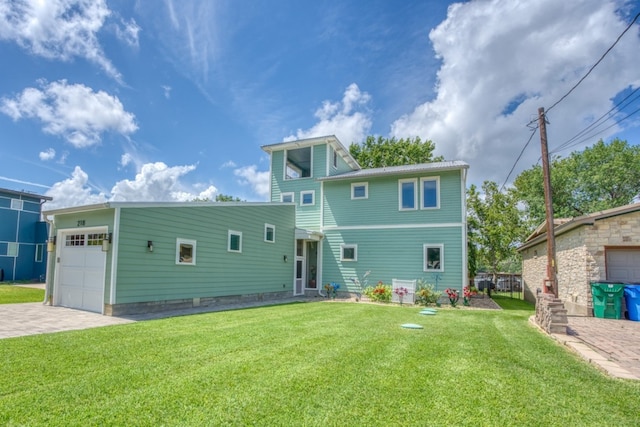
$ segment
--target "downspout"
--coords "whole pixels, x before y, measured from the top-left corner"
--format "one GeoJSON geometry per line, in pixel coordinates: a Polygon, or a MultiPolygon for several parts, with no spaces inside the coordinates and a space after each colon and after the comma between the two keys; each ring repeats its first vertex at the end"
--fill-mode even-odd
{"type": "MultiPolygon", "coordinates": [[[[53,259],[55,263],[55,250],[51,252],[47,252],[47,262],[45,274],[45,293],[43,303],[43,305],[52,305],[52,293],[50,275],[50,266],[52,262],[51,257],[53,254],[53,259]]],[[[49,220],[46,216],[43,215],[43,219],[47,222],[49,226],[47,242],[47,250],[49,245],[49,242],[53,241],[55,234],[55,223],[53,220],[49,220]],[[54,232],[52,237],[52,232],[54,232]]]]}

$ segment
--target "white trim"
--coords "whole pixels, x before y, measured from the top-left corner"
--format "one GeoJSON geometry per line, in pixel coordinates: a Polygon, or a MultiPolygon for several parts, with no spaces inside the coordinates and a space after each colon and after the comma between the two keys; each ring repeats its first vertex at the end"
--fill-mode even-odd
{"type": "Polygon", "coordinates": [[[408,179],[398,179],[398,207],[399,211],[414,211],[418,209],[418,193],[419,189],[418,182],[418,178],[412,178],[408,179]],[[414,204],[413,208],[403,208],[402,185],[409,182],[413,183],[414,187],[414,201],[413,199],[414,204]]]}
{"type": "Polygon", "coordinates": [[[441,195],[440,186],[440,176],[436,176],[432,177],[420,177],[420,210],[429,210],[440,209],[440,193],[441,195]],[[436,206],[432,207],[431,206],[427,207],[424,206],[425,202],[424,193],[424,181],[436,181],[436,206]]]}
{"type": "Polygon", "coordinates": [[[310,179],[314,177],[313,171],[314,161],[314,147],[312,144],[311,146],[293,147],[289,149],[285,149],[283,152],[284,156],[283,161],[284,161],[283,170],[283,182],[292,181],[303,179],[310,179]],[[302,177],[302,170],[296,166],[292,166],[291,169],[298,172],[300,176],[297,178],[292,177],[290,178],[287,177],[287,169],[288,165],[287,158],[287,151],[290,151],[302,149],[307,149],[307,147],[310,151],[310,158],[309,177],[302,177]]]}
{"type": "Polygon", "coordinates": [[[423,245],[423,272],[444,272],[444,244],[431,244],[427,243],[423,245]],[[438,248],[440,251],[440,261],[439,268],[427,268],[427,250],[431,248],[438,248]]]}
{"type": "Polygon", "coordinates": [[[12,210],[16,210],[20,211],[24,210],[24,200],[20,199],[11,198],[10,209],[12,210]]]}
{"type": "Polygon", "coordinates": [[[370,230],[393,229],[400,229],[423,228],[441,228],[462,227],[466,224],[458,222],[459,223],[449,223],[427,224],[402,224],[380,225],[373,225],[351,226],[331,226],[321,228],[322,232],[329,231],[354,230],[370,230]]]}
{"type": "Polygon", "coordinates": [[[354,183],[351,183],[351,200],[359,200],[368,199],[368,182],[358,182],[354,183]],[[355,197],[354,192],[354,188],[357,187],[361,187],[359,186],[364,186],[364,190],[365,194],[363,197],[355,197]]]}
{"type": "Polygon", "coordinates": [[[181,265],[196,266],[196,250],[197,242],[196,240],[180,238],[176,238],[176,253],[175,262],[177,265],[181,265]],[[180,247],[182,244],[187,245],[192,245],[192,262],[185,262],[180,259],[180,247]]]}
{"type": "Polygon", "coordinates": [[[118,268],[119,239],[118,231],[120,226],[121,207],[117,207],[114,211],[114,221],[112,233],[111,256],[110,286],[109,302],[111,305],[115,304],[116,298],[116,288],[118,268]]]}
{"type": "Polygon", "coordinates": [[[466,286],[469,274],[468,267],[468,224],[466,214],[467,209],[466,202],[466,170],[460,170],[461,176],[461,216],[463,220],[462,251],[462,256],[463,279],[466,286]]]}
{"type": "Polygon", "coordinates": [[[281,202],[286,203],[295,203],[295,193],[293,192],[283,192],[285,193],[281,193],[280,198],[281,202]],[[291,202],[284,202],[283,200],[284,196],[291,196],[291,202]]]}
{"type": "Polygon", "coordinates": [[[340,261],[343,262],[357,262],[358,258],[358,244],[341,244],[340,247],[340,261]],[[344,258],[344,249],[353,249],[354,251],[354,255],[353,259],[349,258],[344,258]]]}
{"type": "Polygon", "coordinates": [[[300,206],[314,206],[315,204],[315,190],[308,190],[304,191],[300,191],[300,206]],[[304,203],[304,196],[308,194],[311,194],[312,198],[312,199],[311,203],[304,203]]]}
{"type": "Polygon", "coordinates": [[[276,228],[275,225],[266,223],[264,225],[264,242],[271,243],[275,243],[276,228]],[[268,240],[267,236],[269,235],[267,234],[268,228],[272,228],[272,240],[268,240]]]}
{"type": "Polygon", "coordinates": [[[237,253],[242,253],[242,232],[233,230],[228,230],[228,239],[227,250],[228,252],[237,253]],[[232,235],[239,236],[239,250],[231,249],[231,239],[232,235]]]}

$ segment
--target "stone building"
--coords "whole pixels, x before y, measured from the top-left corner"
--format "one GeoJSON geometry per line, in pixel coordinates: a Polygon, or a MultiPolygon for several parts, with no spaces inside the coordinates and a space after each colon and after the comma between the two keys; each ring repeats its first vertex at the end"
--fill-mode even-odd
{"type": "MultiPolygon", "coordinates": [[[[591,288],[591,281],[614,280],[626,283],[640,283],[640,202],[570,219],[555,220],[556,255],[558,274],[558,296],[563,301],[569,315],[593,316],[591,288]]],[[[542,224],[518,249],[523,259],[522,279],[525,299],[533,303],[536,301],[536,293],[542,290],[546,274],[547,256],[546,246],[547,234],[546,224],[542,224]]]]}

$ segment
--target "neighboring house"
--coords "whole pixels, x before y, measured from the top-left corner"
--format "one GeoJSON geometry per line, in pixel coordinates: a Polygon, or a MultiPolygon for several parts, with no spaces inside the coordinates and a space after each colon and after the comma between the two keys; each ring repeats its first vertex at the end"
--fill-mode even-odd
{"type": "Polygon", "coordinates": [[[370,286],[379,281],[391,284],[392,279],[424,279],[442,289],[449,287],[461,289],[467,278],[467,265],[466,206],[465,202],[467,163],[455,161],[370,169],[362,169],[334,135],[263,146],[263,150],[271,155],[271,202],[293,202],[296,206],[296,291],[305,293],[322,292],[322,283],[337,282],[341,288],[355,294],[358,290],[351,281],[370,271],[370,286]]]}
{"type": "MultiPolygon", "coordinates": [[[[623,282],[640,283],[640,202],[570,219],[556,220],[554,229],[556,245],[556,255],[558,275],[558,295],[563,301],[569,315],[591,316],[593,307],[590,282],[602,280],[613,280],[623,282]]],[[[543,281],[546,275],[547,255],[546,247],[547,229],[543,223],[518,250],[523,258],[523,269],[522,273],[526,300],[535,303],[535,295],[543,286],[543,281]]]]}
{"type": "Polygon", "coordinates": [[[35,280],[41,281],[44,277],[46,266],[46,254],[47,224],[41,220],[41,208],[43,203],[52,199],[48,197],[26,192],[16,191],[5,189],[0,189],[0,281],[12,281],[35,280]]]}
{"type": "Polygon", "coordinates": [[[339,282],[341,292],[358,293],[352,280],[371,270],[370,285],[382,281],[424,279],[442,289],[449,287],[461,289],[467,278],[467,249],[465,196],[467,163],[447,162],[363,170],[334,136],[262,146],[271,158],[271,201],[267,203],[112,203],[48,211],[54,225],[55,255],[49,263],[48,294],[54,304],[114,315],[215,304],[222,301],[275,298],[323,293],[323,283],[339,282]]]}
{"type": "Polygon", "coordinates": [[[295,209],[289,204],[255,203],[149,203],[112,202],[102,204],[46,211],[53,219],[55,242],[55,254],[49,262],[47,296],[53,304],[113,315],[148,312],[208,305],[241,300],[259,300],[292,295],[295,209]]]}

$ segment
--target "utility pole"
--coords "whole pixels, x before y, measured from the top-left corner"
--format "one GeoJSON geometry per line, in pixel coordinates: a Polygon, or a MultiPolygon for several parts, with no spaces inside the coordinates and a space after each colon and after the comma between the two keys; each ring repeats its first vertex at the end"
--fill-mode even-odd
{"type": "Polygon", "coordinates": [[[543,293],[553,293],[554,297],[558,299],[557,273],[556,254],[554,224],[554,215],[552,201],[552,195],[547,138],[546,127],[546,119],[543,106],[538,109],[538,121],[540,133],[542,154],[542,163],[545,203],[547,234],[547,275],[544,282],[543,293]]]}

